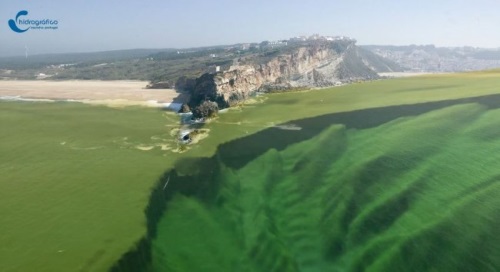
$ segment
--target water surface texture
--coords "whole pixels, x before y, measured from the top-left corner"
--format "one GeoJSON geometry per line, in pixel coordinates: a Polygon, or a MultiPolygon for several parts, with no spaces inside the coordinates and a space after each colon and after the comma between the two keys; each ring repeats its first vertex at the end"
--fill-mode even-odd
{"type": "Polygon", "coordinates": [[[271,128],[250,136],[222,145],[214,157],[181,161],[174,170],[166,173],[153,193],[148,211],[150,240],[143,240],[142,248],[130,253],[114,266],[116,271],[125,270],[135,265],[142,270],[159,271],[496,271],[500,266],[500,232],[498,226],[500,222],[500,170],[497,166],[500,159],[500,110],[496,109],[498,95],[479,98],[391,107],[353,112],[343,120],[343,114],[333,114],[291,122],[296,129],[271,128]],[[248,150],[239,157],[237,150],[248,150]]]}

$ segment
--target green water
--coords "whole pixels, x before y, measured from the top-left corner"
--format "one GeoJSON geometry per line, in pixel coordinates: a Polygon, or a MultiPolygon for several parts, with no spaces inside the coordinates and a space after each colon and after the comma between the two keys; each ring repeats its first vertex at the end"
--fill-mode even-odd
{"type": "Polygon", "coordinates": [[[132,108],[115,109],[72,103],[40,103],[0,102],[0,271],[105,271],[144,234],[145,222],[143,211],[154,183],[171,162],[172,151],[164,151],[157,147],[149,151],[137,149],[141,145],[149,146],[169,144],[175,148],[175,141],[169,134],[172,127],[177,127],[178,119],[174,114],[164,113],[156,109],[132,108]]]}
{"type": "MultiPolygon", "coordinates": [[[[422,114],[401,118],[364,128],[352,128],[340,123],[328,123],[324,117],[317,126],[318,134],[276,150],[272,147],[260,155],[239,163],[224,158],[221,152],[213,158],[197,161],[199,168],[188,175],[170,173],[171,182],[164,193],[167,197],[166,210],[158,223],[156,237],[152,243],[152,271],[497,271],[500,267],[500,172],[500,110],[488,108],[478,103],[468,103],[436,109],[422,114]],[[187,190],[179,185],[188,183],[198,184],[187,190]]],[[[305,131],[286,131],[275,129],[275,137],[268,139],[278,144],[280,136],[294,137],[294,133],[301,134],[305,131]]],[[[250,150],[249,142],[241,141],[250,150]]],[[[238,143],[228,145],[237,148],[238,143]]]]}
{"type": "Polygon", "coordinates": [[[152,109],[129,107],[115,109],[72,103],[38,103],[0,102],[0,271],[96,271],[121,270],[126,271],[165,270],[169,267],[181,271],[254,271],[291,270],[362,270],[362,263],[389,262],[396,252],[410,251],[421,255],[429,250],[428,262],[401,260],[407,268],[428,263],[431,270],[448,270],[437,266],[433,257],[450,263],[450,270],[463,258],[465,271],[475,264],[480,271],[492,266],[498,270],[498,249],[491,246],[498,234],[488,230],[499,208],[481,194],[498,185],[494,177],[496,156],[497,120],[494,109],[500,105],[500,71],[433,76],[379,81],[314,91],[268,95],[256,99],[258,103],[235,107],[204,126],[209,136],[179,155],[175,132],[179,130],[179,118],[175,114],[152,109]],[[419,250],[404,248],[404,237],[425,237],[416,215],[425,217],[427,229],[434,232],[435,240],[427,239],[428,247],[444,244],[442,248],[428,250],[418,241],[419,250]],[[479,110],[466,113],[467,118],[456,114],[415,123],[419,119],[450,106],[475,103],[479,110]],[[408,200],[398,200],[394,183],[401,180],[409,184],[427,184],[417,188],[408,200]],[[448,208],[454,201],[440,200],[440,196],[454,191],[470,208],[448,208]],[[397,222],[386,228],[360,220],[371,213],[369,222],[387,219],[397,222]],[[416,231],[394,238],[395,225],[416,231]],[[456,216],[455,210],[464,212],[458,216],[463,222],[443,219],[432,214],[456,216]],[[436,129],[448,123],[451,132],[446,136],[436,129]],[[449,240],[461,237],[463,245],[449,246],[449,240]],[[311,242],[305,243],[298,230],[310,234],[311,242]],[[475,250],[472,241],[486,239],[483,246],[475,250]],[[399,220],[408,211],[414,223],[399,220]],[[398,213],[381,204],[396,203],[387,207],[404,207],[398,213]],[[413,183],[410,174],[426,180],[413,183]],[[324,136],[328,144],[314,145],[324,136]],[[371,232],[381,240],[359,234],[371,232]],[[376,182],[370,184],[368,177],[377,176],[376,182]],[[254,173],[251,180],[242,173],[254,173]],[[443,179],[450,185],[440,186],[443,179]],[[273,159],[287,157],[285,162],[273,159]],[[324,135],[333,126],[330,136],[324,135]],[[379,205],[383,211],[376,216],[379,205]]]}

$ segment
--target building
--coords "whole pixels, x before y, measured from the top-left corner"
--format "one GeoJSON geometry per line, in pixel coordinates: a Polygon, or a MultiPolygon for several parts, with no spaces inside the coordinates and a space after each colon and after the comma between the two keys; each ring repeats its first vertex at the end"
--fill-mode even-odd
{"type": "Polygon", "coordinates": [[[208,73],[213,74],[214,74],[221,71],[221,67],[219,66],[211,65],[213,66],[209,66],[208,71],[208,73]]]}

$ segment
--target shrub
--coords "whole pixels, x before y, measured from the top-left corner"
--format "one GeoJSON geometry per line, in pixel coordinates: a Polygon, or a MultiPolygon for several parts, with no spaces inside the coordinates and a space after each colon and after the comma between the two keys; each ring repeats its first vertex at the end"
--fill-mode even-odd
{"type": "Polygon", "coordinates": [[[194,108],[193,113],[193,118],[197,119],[198,118],[202,118],[213,117],[217,115],[218,111],[218,106],[216,102],[210,101],[204,101],[198,106],[194,108]]]}

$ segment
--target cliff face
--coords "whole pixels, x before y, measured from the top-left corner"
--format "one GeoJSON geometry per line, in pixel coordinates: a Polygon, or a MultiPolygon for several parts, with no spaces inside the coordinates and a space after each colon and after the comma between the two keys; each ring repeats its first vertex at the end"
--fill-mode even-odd
{"type": "Polygon", "coordinates": [[[256,92],[270,92],[305,87],[321,87],[332,86],[354,81],[374,79],[378,78],[377,73],[366,65],[367,60],[363,59],[359,53],[359,48],[355,46],[354,42],[337,41],[335,42],[326,42],[300,46],[275,52],[274,56],[269,56],[258,54],[245,59],[236,61],[227,71],[220,72],[213,74],[205,74],[197,79],[190,104],[194,106],[204,100],[216,101],[221,108],[231,106],[244,100],[256,92]]]}

